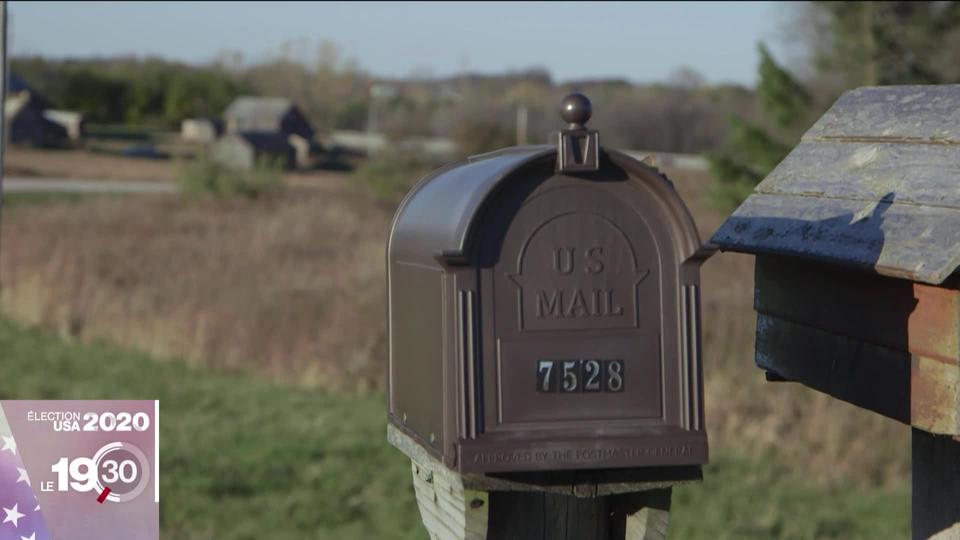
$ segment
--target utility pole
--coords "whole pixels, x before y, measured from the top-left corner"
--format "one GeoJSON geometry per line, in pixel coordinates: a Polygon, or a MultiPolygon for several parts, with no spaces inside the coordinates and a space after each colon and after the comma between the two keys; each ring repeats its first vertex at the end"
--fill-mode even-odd
{"type": "Polygon", "coordinates": [[[516,145],[526,145],[528,138],[528,107],[524,104],[520,104],[517,109],[516,114],[516,145]]]}
{"type": "Polygon", "coordinates": [[[5,152],[7,144],[7,135],[5,109],[5,105],[7,90],[7,1],[0,1],[0,207],[2,207],[3,177],[3,172],[5,168],[5,152]]]}

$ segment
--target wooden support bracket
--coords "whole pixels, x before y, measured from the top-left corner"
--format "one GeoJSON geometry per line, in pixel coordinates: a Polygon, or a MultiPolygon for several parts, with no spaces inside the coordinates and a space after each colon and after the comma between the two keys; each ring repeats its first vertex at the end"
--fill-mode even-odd
{"type": "Polygon", "coordinates": [[[544,481],[545,474],[517,480],[517,475],[501,476],[462,474],[447,467],[401,431],[388,426],[388,440],[410,457],[415,495],[424,525],[432,540],[503,540],[507,539],[596,540],[662,540],[667,537],[672,485],[700,482],[699,468],[680,480],[646,479],[606,477],[601,475],[565,476],[558,482],[544,481]]]}

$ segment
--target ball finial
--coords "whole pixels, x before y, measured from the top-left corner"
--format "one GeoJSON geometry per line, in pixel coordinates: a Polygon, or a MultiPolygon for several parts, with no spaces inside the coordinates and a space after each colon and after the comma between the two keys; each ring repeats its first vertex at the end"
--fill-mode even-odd
{"type": "Polygon", "coordinates": [[[589,99],[581,93],[573,93],[566,96],[561,103],[561,115],[562,119],[573,127],[583,127],[590,118],[592,114],[592,105],[589,99]]]}

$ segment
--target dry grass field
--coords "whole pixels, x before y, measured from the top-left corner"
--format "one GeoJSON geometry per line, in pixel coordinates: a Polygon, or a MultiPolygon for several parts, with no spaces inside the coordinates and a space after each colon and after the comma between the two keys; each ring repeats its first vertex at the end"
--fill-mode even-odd
{"type": "Polygon", "coordinates": [[[2,310],[21,321],[53,328],[70,338],[107,342],[144,350],[157,356],[182,357],[203,365],[229,371],[247,371],[308,386],[352,390],[376,388],[382,378],[383,340],[383,247],[389,212],[361,194],[348,189],[336,195],[294,191],[270,199],[191,200],[162,196],[135,198],[99,197],[84,200],[15,207],[3,217],[0,268],[2,310]]]}
{"type": "Polygon", "coordinates": [[[89,179],[102,180],[143,180],[174,181],[176,170],[169,161],[137,158],[95,153],[79,149],[61,150],[43,150],[14,146],[9,148],[5,156],[5,175],[15,176],[89,179]]]}
{"type": "MultiPolygon", "coordinates": [[[[345,392],[380,391],[385,372],[384,299],[384,244],[392,209],[342,178],[328,178],[321,189],[295,189],[260,200],[187,199],[161,196],[89,199],[20,206],[2,214],[0,267],[0,297],[4,314],[25,323],[54,329],[71,339],[122,345],[224,371],[244,372],[305,387],[345,392]]],[[[714,449],[776,456],[806,477],[824,484],[890,485],[902,482],[909,473],[909,432],[903,427],[789,383],[767,383],[753,363],[752,260],[735,254],[719,254],[704,265],[703,286],[707,420],[714,449]]],[[[724,218],[709,207],[703,197],[705,175],[666,170],[694,212],[705,239],[724,218]]]]}
{"type": "MultiPolygon", "coordinates": [[[[69,179],[148,181],[176,181],[180,162],[176,159],[150,159],[129,157],[80,149],[42,150],[19,146],[10,146],[5,156],[5,172],[6,176],[69,179]]],[[[304,186],[323,190],[331,185],[340,188],[343,184],[343,174],[321,170],[288,171],[283,176],[286,184],[292,186],[304,186]]]]}

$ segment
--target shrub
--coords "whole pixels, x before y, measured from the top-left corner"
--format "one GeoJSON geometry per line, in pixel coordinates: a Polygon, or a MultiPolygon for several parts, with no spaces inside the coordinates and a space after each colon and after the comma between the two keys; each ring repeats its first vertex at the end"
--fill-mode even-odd
{"type": "Polygon", "coordinates": [[[281,168],[275,161],[264,158],[259,159],[254,169],[249,171],[235,169],[214,161],[207,157],[200,157],[180,167],[177,180],[182,192],[189,194],[209,194],[220,197],[225,196],[241,195],[251,198],[255,198],[263,194],[280,189],[283,184],[281,168]]]}
{"type": "Polygon", "coordinates": [[[414,183],[426,174],[433,168],[428,161],[420,152],[408,150],[389,149],[370,158],[357,168],[353,174],[355,179],[373,189],[377,196],[392,202],[398,202],[414,183]]]}

